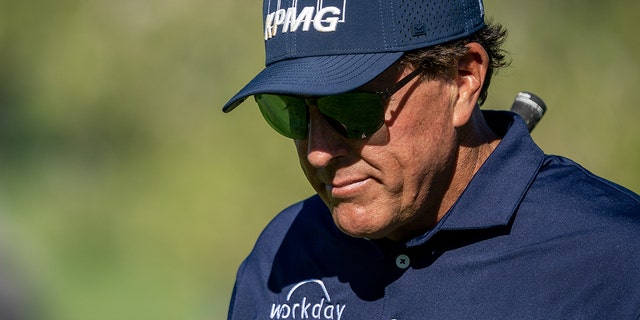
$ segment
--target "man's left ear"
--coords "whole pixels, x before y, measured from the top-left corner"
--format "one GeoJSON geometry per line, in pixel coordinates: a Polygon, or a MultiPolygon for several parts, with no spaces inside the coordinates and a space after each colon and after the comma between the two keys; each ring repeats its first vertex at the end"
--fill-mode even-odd
{"type": "Polygon", "coordinates": [[[477,103],[484,82],[488,67],[489,59],[488,55],[484,48],[479,43],[473,42],[466,45],[469,52],[458,60],[457,71],[455,81],[458,88],[458,94],[454,109],[453,125],[456,127],[464,126],[469,120],[477,103]]]}

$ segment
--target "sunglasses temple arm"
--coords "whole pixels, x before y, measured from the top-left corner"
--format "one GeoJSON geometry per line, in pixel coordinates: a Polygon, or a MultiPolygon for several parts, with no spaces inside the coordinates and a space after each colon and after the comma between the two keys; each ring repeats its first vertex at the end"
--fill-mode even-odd
{"type": "Polygon", "coordinates": [[[385,92],[380,92],[378,93],[383,100],[385,100],[389,98],[394,94],[400,89],[407,84],[423,71],[421,70],[423,69],[417,68],[409,74],[402,79],[396,83],[390,88],[384,91],[385,92]]]}

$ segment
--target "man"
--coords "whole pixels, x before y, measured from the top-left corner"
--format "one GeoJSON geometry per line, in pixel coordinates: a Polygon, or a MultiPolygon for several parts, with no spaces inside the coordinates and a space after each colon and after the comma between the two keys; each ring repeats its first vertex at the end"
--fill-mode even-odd
{"type": "Polygon", "coordinates": [[[318,195],[297,203],[280,213],[265,229],[249,256],[239,268],[228,319],[586,319],[640,319],[640,197],[631,191],[595,176],[567,158],[545,155],[533,142],[523,121],[512,112],[480,111],[494,71],[506,64],[501,46],[506,33],[500,25],[485,22],[481,0],[293,1],[264,0],[266,68],[223,107],[226,113],[252,95],[267,122],[278,132],[294,141],[304,173],[318,195]]]}

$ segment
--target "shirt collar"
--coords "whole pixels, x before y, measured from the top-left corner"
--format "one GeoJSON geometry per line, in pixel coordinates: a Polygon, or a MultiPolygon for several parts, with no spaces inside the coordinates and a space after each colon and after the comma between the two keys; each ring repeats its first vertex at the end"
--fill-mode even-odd
{"type": "Polygon", "coordinates": [[[531,183],[534,179],[544,159],[544,154],[531,138],[523,120],[513,113],[505,111],[482,111],[489,125],[502,139],[497,147],[474,176],[463,193],[439,224],[441,230],[481,229],[502,226],[508,224],[531,183]]]}

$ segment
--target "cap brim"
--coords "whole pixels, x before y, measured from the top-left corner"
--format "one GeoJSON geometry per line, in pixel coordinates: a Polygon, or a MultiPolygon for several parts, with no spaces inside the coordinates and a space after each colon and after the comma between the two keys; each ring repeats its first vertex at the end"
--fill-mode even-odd
{"type": "Polygon", "coordinates": [[[351,91],[369,82],[388,68],[402,56],[403,52],[393,52],[389,53],[361,54],[308,57],[279,61],[268,66],[254,78],[241,90],[226,103],[222,110],[228,113],[244,101],[247,97],[261,93],[272,93],[298,95],[315,96],[332,95],[351,91]]]}

